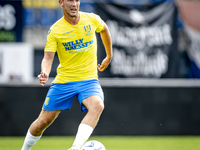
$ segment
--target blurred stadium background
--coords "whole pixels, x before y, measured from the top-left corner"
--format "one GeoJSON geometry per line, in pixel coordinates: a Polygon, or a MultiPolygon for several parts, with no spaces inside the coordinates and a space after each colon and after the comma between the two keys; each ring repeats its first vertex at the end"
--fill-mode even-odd
{"type": "MultiPolygon", "coordinates": [[[[193,1],[187,0],[81,0],[80,10],[83,11],[97,13],[107,23],[110,30],[113,41],[113,48],[114,56],[112,62],[105,72],[99,73],[100,79],[105,95],[105,102],[106,108],[102,115],[101,119],[93,135],[100,135],[108,136],[112,135],[129,136],[141,135],[145,136],[160,135],[168,135],[172,136],[177,135],[185,135],[196,136],[200,134],[200,79],[200,1],[196,0],[193,1]]],[[[59,63],[56,55],[50,76],[50,79],[45,87],[40,86],[36,76],[40,73],[40,64],[43,57],[43,51],[46,41],[46,36],[50,26],[62,16],[62,11],[57,0],[0,0],[0,123],[0,136],[24,136],[30,124],[37,117],[51,82],[56,74],[56,68],[59,63]]],[[[63,111],[53,125],[46,130],[45,135],[75,135],[79,123],[84,114],[78,109],[79,105],[75,100],[71,111],[63,111]]],[[[100,63],[105,55],[101,41],[98,40],[98,57],[100,63]]]]}

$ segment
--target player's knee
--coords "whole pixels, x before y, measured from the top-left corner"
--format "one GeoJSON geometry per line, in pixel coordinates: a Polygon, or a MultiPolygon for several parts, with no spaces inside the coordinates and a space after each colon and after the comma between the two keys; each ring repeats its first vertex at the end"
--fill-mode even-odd
{"type": "Polygon", "coordinates": [[[98,102],[94,104],[91,108],[92,113],[97,114],[97,115],[101,114],[104,109],[104,103],[102,102],[98,102]]]}
{"type": "Polygon", "coordinates": [[[105,107],[103,102],[101,102],[98,107],[100,113],[104,110],[104,106],[105,107]]]}
{"type": "Polygon", "coordinates": [[[39,125],[41,130],[43,130],[47,128],[51,123],[52,122],[51,119],[45,118],[41,118],[39,121],[39,125]]]}

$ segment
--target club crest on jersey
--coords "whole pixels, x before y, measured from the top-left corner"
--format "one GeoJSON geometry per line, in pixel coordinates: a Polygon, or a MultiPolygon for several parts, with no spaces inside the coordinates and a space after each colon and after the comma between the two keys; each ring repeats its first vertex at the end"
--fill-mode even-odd
{"type": "Polygon", "coordinates": [[[85,27],[84,25],[85,32],[90,33],[91,29],[91,26],[90,25],[86,25],[85,27]]]}

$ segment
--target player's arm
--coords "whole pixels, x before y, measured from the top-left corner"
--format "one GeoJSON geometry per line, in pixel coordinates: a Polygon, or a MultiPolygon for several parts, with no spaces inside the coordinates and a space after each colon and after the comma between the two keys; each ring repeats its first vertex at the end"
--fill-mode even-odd
{"type": "Polygon", "coordinates": [[[104,46],[105,48],[106,54],[106,58],[102,61],[101,66],[99,63],[98,67],[98,70],[102,72],[103,71],[106,69],[110,62],[113,56],[112,47],[112,42],[110,33],[108,28],[106,24],[105,24],[103,29],[100,33],[101,38],[104,46]]]}
{"type": "Polygon", "coordinates": [[[54,58],[55,52],[44,52],[44,57],[41,64],[41,72],[38,76],[39,80],[41,85],[44,86],[44,85],[47,81],[50,73],[51,72],[52,64],[54,58]]]}

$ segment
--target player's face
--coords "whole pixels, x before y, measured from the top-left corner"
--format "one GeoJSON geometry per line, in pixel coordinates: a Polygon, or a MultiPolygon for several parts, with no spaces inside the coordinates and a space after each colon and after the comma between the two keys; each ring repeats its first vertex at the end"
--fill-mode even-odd
{"type": "Polygon", "coordinates": [[[62,0],[61,5],[63,7],[64,13],[70,17],[76,17],[78,14],[80,4],[80,0],[62,0]]]}

